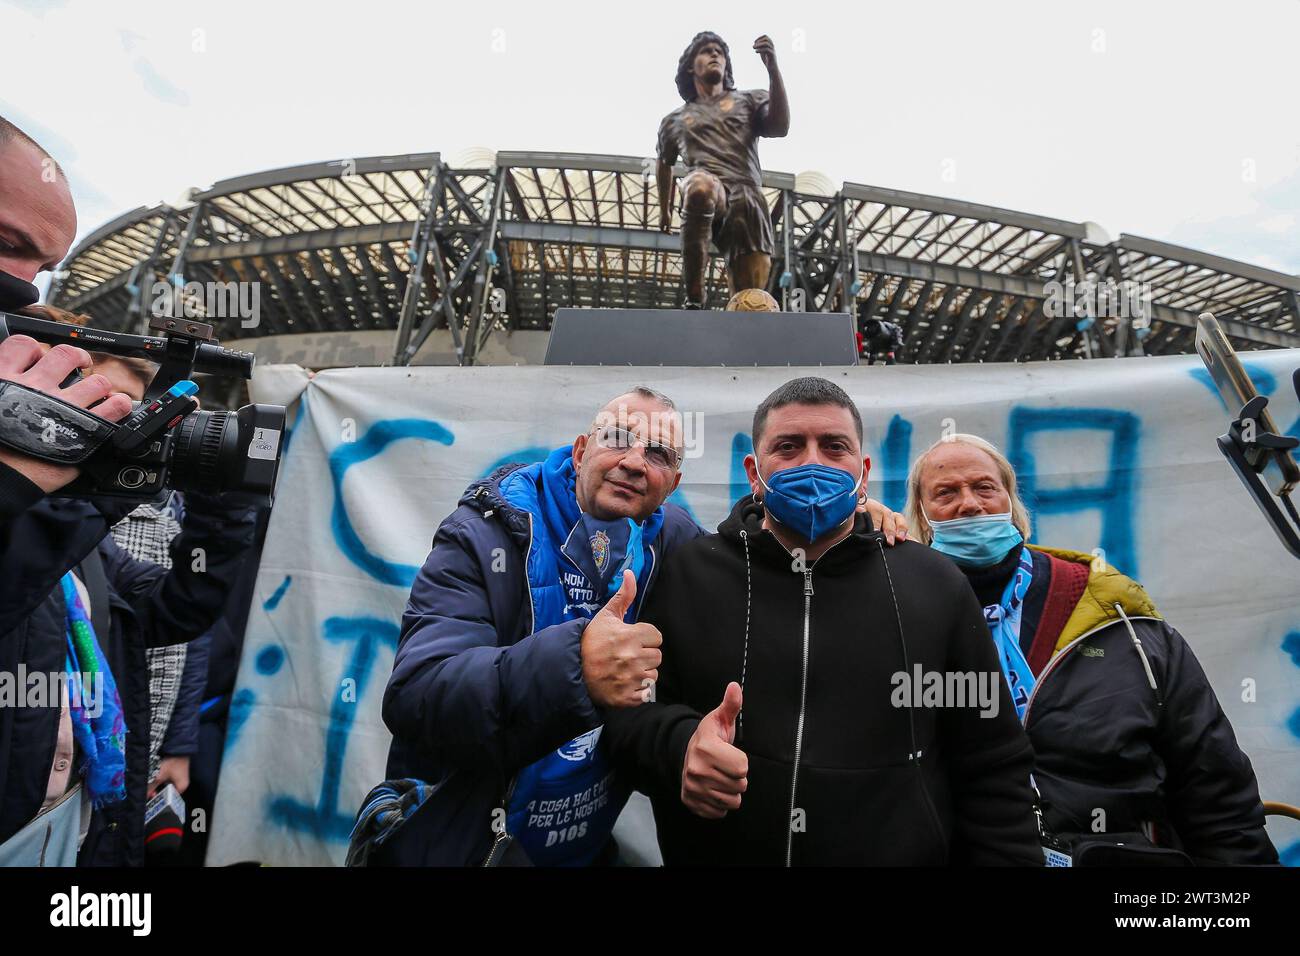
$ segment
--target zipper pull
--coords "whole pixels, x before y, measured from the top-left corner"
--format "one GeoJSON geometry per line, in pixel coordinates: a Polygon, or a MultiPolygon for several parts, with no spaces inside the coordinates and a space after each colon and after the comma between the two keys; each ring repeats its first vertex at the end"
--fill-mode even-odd
{"type": "Polygon", "coordinates": [[[811,570],[804,570],[804,594],[807,596],[812,596],[814,592],[812,581],[812,574],[811,570]]]}

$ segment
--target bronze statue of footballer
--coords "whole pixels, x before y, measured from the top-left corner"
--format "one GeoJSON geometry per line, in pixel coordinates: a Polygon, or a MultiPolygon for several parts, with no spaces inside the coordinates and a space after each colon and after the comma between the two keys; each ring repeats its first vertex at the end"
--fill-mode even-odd
{"type": "Polygon", "coordinates": [[[736,90],[728,46],[716,33],[698,32],[679,60],[675,83],[684,103],[661,121],[657,143],[657,175],[662,231],[671,231],[672,166],[680,156],[688,168],[681,191],[683,273],[687,308],[703,308],[703,282],[711,238],[725,256],[730,293],[766,287],[775,248],[770,214],[763,196],[757,141],[760,136],[781,137],[787,134],[790,121],[789,105],[770,37],[758,37],[753,47],[769,72],[769,90],[736,90]]]}

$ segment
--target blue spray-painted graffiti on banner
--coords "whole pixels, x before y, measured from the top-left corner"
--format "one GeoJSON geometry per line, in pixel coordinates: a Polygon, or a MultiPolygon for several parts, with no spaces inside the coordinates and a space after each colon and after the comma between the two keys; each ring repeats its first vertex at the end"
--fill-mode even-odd
{"type": "Polygon", "coordinates": [[[402,439],[417,438],[452,446],[455,436],[437,421],[407,418],[378,421],[358,441],[340,443],[330,455],[329,462],[335,497],[332,518],[332,529],[339,548],[348,558],[369,574],[384,583],[409,588],[418,572],[418,567],[388,560],[369,551],[356,532],[347,511],[342,490],[344,476],[351,466],[377,456],[391,443],[402,439]]]}
{"type": "MultiPolygon", "coordinates": [[[[1251,381],[1258,395],[1271,398],[1277,387],[1277,379],[1270,371],[1250,362],[1242,362],[1242,367],[1251,381]]],[[[1240,412],[1240,408],[1229,408],[1227,403],[1223,398],[1207,369],[1200,367],[1189,370],[1189,375],[1208,389],[1218,399],[1221,406],[1234,417],[1240,412]]],[[[1300,438],[1300,416],[1283,434],[1300,438]]]]}
{"type": "Polygon", "coordinates": [[[510,453],[499,458],[481,472],[480,478],[485,478],[506,465],[524,465],[543,460],[551,453],[552,448],[537,446],[532,446],[510,453]]]}
{"type": "MultiPolygon", "coordinates": [[[[1300,668],[1300,631],[1291,631],[1284,638],[1281,646],[1284,653],[1289,656],[1293,664],[1300,668]]],[[[1290,716],[1287,722],[1287,726],[1293,736],[1300,740],[1300,708],[1297,708],[1290,716]]]]}
{"type": "Polygon", "coordinates": [[[744,469],[743,462],[746,456],[753,453],[753,446],[751,436],[744,433],[737,433],[733,439],[731,449],[730,480],[730,501],[734,503],[750,493],[751,488],[747,474],[744,469]]]}
{"type": "MultiPolygon", "coordinates": [[[[1289,656],[1293,664],[1300,668],[1300,631],[1291,631],[1284,638],[1281,647],[1284,653],[1289,656]]],[[[1280,859],[1283,865],[1289,867],[1300,867],[1300,841],[1296,841],[1280,851],[1280,859]]],[[[1300,740],[1300,708],[1296,708],[1290,716],[1287,722],[1287,726],[1292,735],[1300,740]]],[[[1296,425],[1300,425],[1299,418],[1296,425]]]]}
{"type": "MultiPolygon", "coordinates": [[[[346,842],[354,822],[355,808],[339,808],[339,797],[344,759],[359,700],[366,690],[380,646],[396,651],[400,629],[396,622],[367,617],[357,618],[330,617],[322,629],[325,640],[337,643],[356,642],[331,706],[318,799],[315,805],[308,805],[286,794],[269,794],[267,804],[270,819],[291,830],[310,833],[329,842],[346,842]]],[[[341,443],[328,458],[334,493],[331,525],[337,546],[354,564],[384,583],[407,589],[419,569],[375,555],[362,543],[347,512],[342,483],[349,467],[379,455],[393,442],[408,438],[434,441],[449,446],[455,442],[453,433],[436,421],[417,419],[395,419],[375,422],[358,441],[341,443]]],[[[243,725],[256,702],[255,692],[244,687],[234,696],[226,747],[229,751],[239,739],[243,725]]],[[[258,673],[268,677],[279,671],[284,659],[283,649],[274,645],[259,650],[254,663],[258,673]]],[[[292,581],[288,575],[262,607],[269,613],[279,606],[292,581]]]]}
{"type": "Polygon", "coordinates": [[[255,692],[248,688],[240,688],[232,696],[228,717],[225,746],[227,752],[233,749],[241,737],[242,730],[256,702],[255,692]]]}
{"type": "Polygon", "coordinates": [[[1130,412],[1096,408],[1035,408],[1017,407],[1012,409],[1009,424],[1010,443],[1007,455],[1015,472],[1026,504],[1033,516],[1078,513],[1095,509],[1101,512],[1102,522],[1099,545],[1107,562],[1132,577],[1139,576],[1138,560],[1133,535],[1139,427],[1138,417],[1130,412]],[[1104,483],[1090,486],[1075,485],[1047,487],[1041,486],[1032,447],[1032,438],[1040,432],[1086,430],[1110,431],[1110,449],[1104,483]]]}
{"type": "Polygon", "coordinates": [[[292,579],[292,575],[286,575],[284,579],[270,597],[264,602],[263,607],[265,611],[272,611],[277,607],[291,585],[292,579]]]}
{"type": "Polygon", "coordinates": [[[283,665],[285,658],[284,649],[278,645],[268,645],[259,651],[255,659],[255,667],[258,673],[267,676],[276,674],[283,665]]]}
{"type": "Polygon", "coordinates": [[[887,508],[901,513],[905,505],[907,491],[906,480],[910,466],[913,425],[896,413],[890,420],[881,451],[882,502],[887,508]]]}
{"type": "Polygon", "coordinates": [[[269,796],[270,817],[275,821],[293,830],[311,833],[324,839],[339,842],[347,840],[355,820],[355,807],[340,808],[338,799],[348,738],[357,712],[357,704],[367,685],[380,647],[387,647],[395,653],[398,643],[399,629],[395,622],[368,617],[353,618],[333,617],[325,621],[323,633],[326,640],[337,643],[356,642],[331,707],[319,797],[314,807],[288,796],[269,796]]]}

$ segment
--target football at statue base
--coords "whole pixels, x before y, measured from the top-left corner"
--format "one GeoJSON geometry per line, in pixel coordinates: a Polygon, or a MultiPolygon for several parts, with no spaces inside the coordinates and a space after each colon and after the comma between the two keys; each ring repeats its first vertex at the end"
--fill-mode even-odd
{"type": "Polygon", "coordinates": [[[742,290],[733,295],[726,306],[726,311],[762,311],[775,312],[779,311],[778,303],[769,293],[762,289],[751,288],[742,290]]]}

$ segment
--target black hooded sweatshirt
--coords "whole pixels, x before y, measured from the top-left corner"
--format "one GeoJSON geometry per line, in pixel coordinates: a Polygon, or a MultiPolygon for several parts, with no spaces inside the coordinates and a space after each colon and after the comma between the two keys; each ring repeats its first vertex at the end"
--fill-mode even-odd
{"type": "Polygon", "coordinates": [[[857,516],[854,531],[804,568],[761,523],[764,510],[747,495],[714,534],[698,538],[673,552],[640,618],[663,631],[663,658],[654,702],[609,714],[604,732],[617,761],[653,802],[663,858],[667,865],[845,865],[1042,864],[1029,783],[1033,754],[1010,701],[980,607],[964,576],[945,556],[911,541],[887,549],[865,515],[857,516]],[[688,743],[702,715],[718,707],[730,681],[742,683],[743,703],[734,742],[749,759],[748,789],[739,808],[717,822],[695,817],[680,802],[681,772],[688,743]],[[922,691],[904,686],[897,674],[915,678],[920,673],[967,675],[965,706],[926,706],[922,691]]]}

